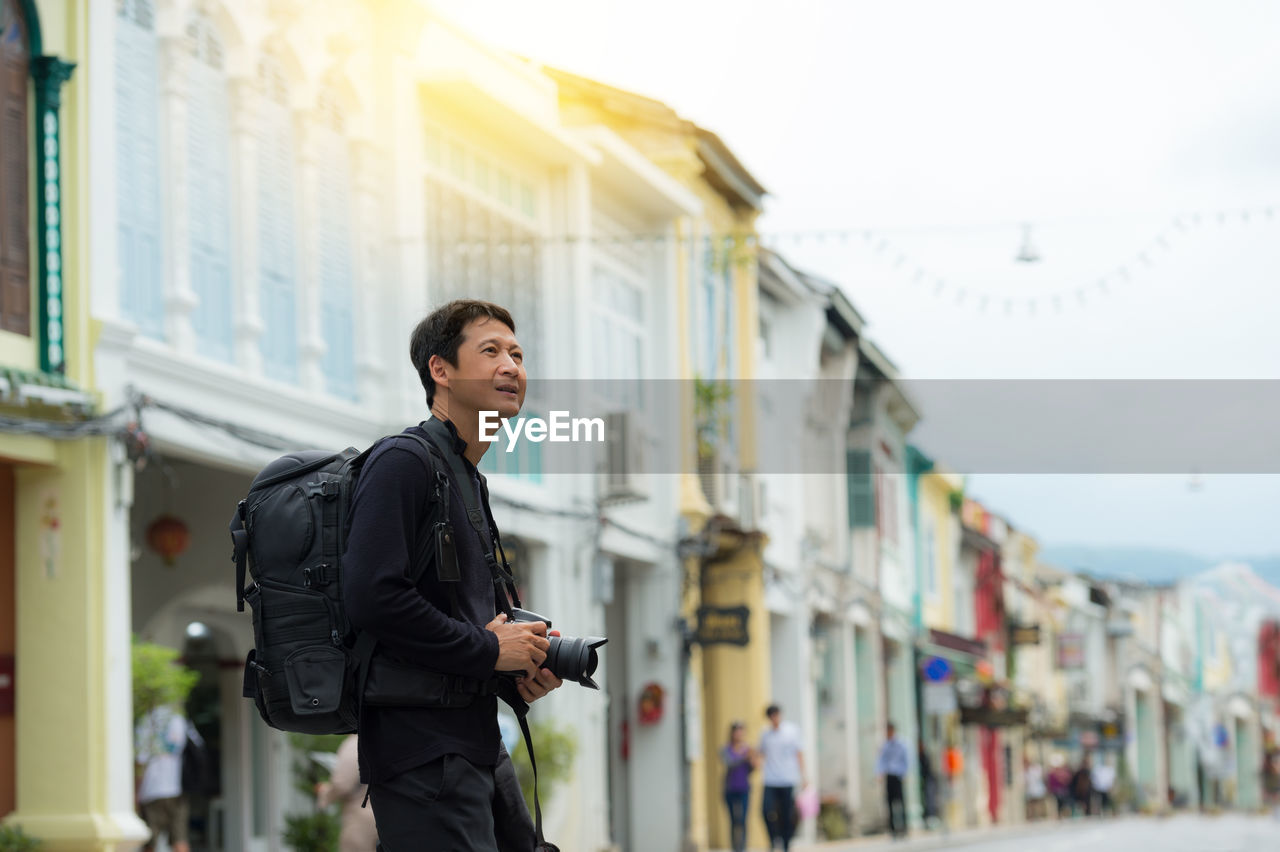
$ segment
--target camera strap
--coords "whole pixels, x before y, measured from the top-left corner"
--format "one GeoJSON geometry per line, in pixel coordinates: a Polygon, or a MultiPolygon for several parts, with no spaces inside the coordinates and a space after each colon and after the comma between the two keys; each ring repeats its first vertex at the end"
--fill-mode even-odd
{"type": "MultiPolygon", "coordinates": [[[[456,436],[442,420],[433,417],[423,426],[428,435],[444,457],[463,497],[469,522],[479,538],[494,584],[499,606],[511,617],[509,606],[521,607],[521,603],[508,562],[502,549],[496,526],[490,516],[488,524],[490,537],[486,541],[484,509],[480,507],[481,497],[473,486],[470,475],[454,447],[456,436]],[[511,604],[503,609],[500,603],[508,593],[511,604]],[[502,565],[494,556],[495,548],[501,555],[502,565]]],[[[558,852],[557,846],[545,842],[538,789],[537,770],[532,739],[526,716],[528,706],[522,702],[509,701],[517,716],[526,745],[534,780],[534,811],[537,852],[558,852]]],[[[483,502],[487,506],[487,493],[483,493],[483,502]]],[[[480,477],[480,487],[484,490],[484,479],[480,477]]]]}
{"type": "Polygon", "coordinates": [[[456,435],[443,420],[433,417],[424,424],[424,429],[445,460],[462,496],[469,524],[475,531],[495,588],[495,601],[499,610],[512,617],[511,606],[519,607],[521,603],[504,552],[501,566],[495,556],[495,548],[500,551],[501,547],[497,539],[496,527],[480,504],[480,495],[462,458],[454,446],[456,435]],[[486,536],[486,519],[488,531],[486,536]]]}

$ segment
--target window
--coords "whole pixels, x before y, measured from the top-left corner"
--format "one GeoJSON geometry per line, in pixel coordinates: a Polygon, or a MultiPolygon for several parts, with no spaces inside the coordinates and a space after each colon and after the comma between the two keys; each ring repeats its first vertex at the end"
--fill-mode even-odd
{"type": "MultiPolygon", "coordinates": [[[[430,169],[426,187],[428,271],[432,303],[438,304],[454,298],[474,298],[492,301],[508,309],[514,318],[527,365],[536,365],[545,352],[542,340],[542,250],[539,235],[512,204],[512,172],[485,160],[485,184],[492,180],[495,196],[488,196],[476,182],[454,180],[451,168],[444,171],[430,169]]],[[[522,440],[514,451],[507,454],[501,439],[487,451],[480,467],[485,472],[518,476],[537,483],[542,476],[542,447],[537,443],[522,440]]],[[[450,158],[461,157],[461,163],[478,160],[459,142],[449,142],[450,158]]],[[[531,416],[540,409],[535,394],[529,395],[524,406],[523,416],[531,416]]],[[[444,131],[434,131],[444,138],[444,131]]]]}
{"type": "Polygon", "coordinates": [[[700,336],[703,342],[702,351],[702,374],[709,380],[718,378],[718,365],[716,355],[718,342],[717,315],[717,278],[716,274],[717,254],[714,241],[708,237],[703,248],[702,292],[702,332],[700,336]]]}
{"type": "Polygon", "coordinates": [[[850,527],[863,528],[874,526],[876,522],[876,516],[872,478],[870,452],[866,450],[847,450],[847,472],[849,493],[848,506],[850,527]]]}
{"type": "Polygon", "coordinates": [[[290,383],[298,381],[298,354],[295,233],[295,163],[293,123],[289,99],[288,83],[281,61],[268,54],[259,65],[259,82],[262,93],[258,145],[258,230],[260,309],[263,325],[260,347],[266,376],[290,383]]]}
{"type": "Polygon", "coordinates": [[[212,20],[198,14],[187,28],[188,47],[192,54],[188,115],[188,163],[190,234],[190,272],[192,288],[198,301],[192,319],[201,355],[230,362],[232,351],[232,296],[230,254],[230,181],[229,102],[222,41],[212,20]]]}
{"type": "Polygon", "coordinates": [[[925,527],[924,542],[925,573],[928,598],[932,601],[938,600],[940,596],[940,567],[937,560],[936,533],[936,525],[932,519],[927,519],[925,527]]]}
{"type": "Polygon", "coordinates": [[[28,171],[28,69],[29,51],[26,26],[16,0],[0,0],[0,330],[26,335],[30,334],[31,289],[29,236],[28,171]]]}
{"type": "Polygon", "coordinates": [[[527,361],[536,363],[543,353],[541,339],[541,245],[537,234],[528,226],[469,192],[439,180],[427,180],[428,266],[434,304],[462,297],[485,299],[506,307],[512,314],[527,361]]]}
{"type": "Polygon", "coordinates": [[[887,474],[877,471],[875,475],[876,503],[876,521],[877,531],[883,543],[892,545],[896,544],[898,539],[897,486],[896,476],[892,474],[887,474]]]}
{"type": "MultiPolygon", "coordinates": [[[[542,444],[523,439],[512,452],[506,452],[507,440],[506,431],[499,429],[494,442],[482,458],[477,470],[487,475],[496,474],[520,477],[533,482],[542,482],[543,458],[542,444]]],[[[545,416],[532,409],[526,404],[516,421],[522,421],[527,418],[545,416]]]]}
{"type": "Polygon", "coordinates": [[[320,108],[322,124],[320,135],[321,164],[319,194],[321,327],[325,346],[323,367],[329,392],[336,396],[352,400],[356,398],[354,348],[352,234],[349,148],[345,136],[345,119],[335,92],[330,87],[321,91],[320,108]]]}
{"type": "Polygon", "coordinates": [[[639,411],[644,405],[643,387],[645,339],[644,324],[645,318],[644,297],[641,280],[626,274],[606,263],[597,263],[592,272],[593,312],[592,360],[600,394],[619,410],[639,411]]]}

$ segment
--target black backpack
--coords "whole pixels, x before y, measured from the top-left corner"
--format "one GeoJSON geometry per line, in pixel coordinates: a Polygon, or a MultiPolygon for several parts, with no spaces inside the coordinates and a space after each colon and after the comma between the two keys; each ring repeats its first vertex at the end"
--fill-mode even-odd
{"type": "Polygon", "coordinates": [[[236,569],[237,611],[243,611],[246,600],[252,607],[255,646],[246,659],[243,695],[254,700],[266,724],[285,731],[314,734],[344,734],[356,730],[357,708],[352,681],[356,665],[347,643],[349,629],[342,602],[340,560],[344,548],[346,514],[359,472],[368,455],[349,448],[339,453],[305,451],[288,454],[268,464],[254,479],[245,499],[240,501],[230,525],[236,569]],[[252,585],[246,587],[246,570],[252,574],[252,585]]]}
{"type": "Polygon", "coordinates": [[[181,766],[181,786],[183,795],[214,796],[220,794],[220,784],[214,773],[214,764],[207,745],[199,743],[188,734],[182,753],[181,766]]]}

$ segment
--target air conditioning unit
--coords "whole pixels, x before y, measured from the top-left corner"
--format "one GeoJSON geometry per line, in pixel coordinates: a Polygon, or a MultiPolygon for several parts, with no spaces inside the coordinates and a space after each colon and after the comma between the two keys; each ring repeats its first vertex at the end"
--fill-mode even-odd
{"type": "Polygon", "coordinates": [[[739,478],[740,497],[738,502],[740,510],[739,521],[744,530],[755,530],[761,526],[765,510],[764,501],[764,485],[755,475],[743,474],[739,478]]]}
{"type": "Polygon", "coordinates": [[[643,447],[644,439],[643,432],[639,427],[638,416],[633,412],[616,412],[606,415],[606,430],[603,461],[600,479],[600,502],[607,505],[644,500],[649,496],[639,484],[644,461],[643,447]]]}
{"type": "Polygon", "coordinates": [[[736,465],[728,454],[719,450],[714,450],[709,453],[700,454],[698,461],[698,475],[706,500],[717,513],[732,517],[736,516],[742,501],[741,484],[736,465]]]}

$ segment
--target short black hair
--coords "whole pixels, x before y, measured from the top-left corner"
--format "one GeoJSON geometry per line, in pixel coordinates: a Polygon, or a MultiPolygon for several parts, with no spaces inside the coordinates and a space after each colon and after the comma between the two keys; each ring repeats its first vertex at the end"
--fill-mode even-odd
{"type": "Polygon", "coordinates": [[[474,320],[484,317],[491,318],[503,323],[514,333],[517,328],[508,310],[492,302],[470,299],[458,299],[439,307],[417,324],[411,336],[410,345],[410,357],[425,391],[428,407],[434,403],[435,382],[430,373],[429,363],[432,356],[439,355],[453,366],[457,367],[457,352],[464,338],[464,329],[474,320]]]}
{"type": "Polygon", "coordinates": [[[776,713],[781,713],[781,708],[776,704],[772,704],[767,707],[765,713],[766,717],[770,717],[776,713]]]}

